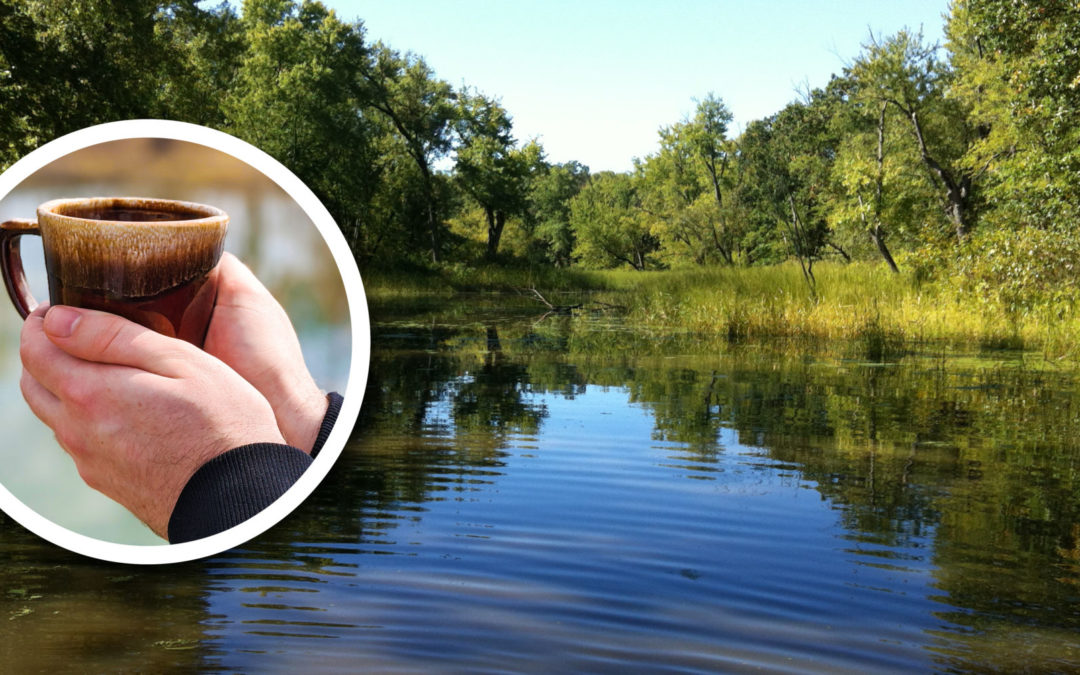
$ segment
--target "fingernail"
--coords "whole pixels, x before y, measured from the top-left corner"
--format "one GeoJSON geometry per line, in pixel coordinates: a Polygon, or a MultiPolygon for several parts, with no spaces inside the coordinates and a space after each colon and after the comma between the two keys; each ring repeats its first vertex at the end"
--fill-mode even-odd
{"type": "Polygon", "coordinates": [[[72,334],[77,323],[81,317],[81,313],[77,310],[66,306],[55,306],[50,308],[45,317],[43,327],[46,334],[55,337],[63,338],[68,337],[72,334]]]}

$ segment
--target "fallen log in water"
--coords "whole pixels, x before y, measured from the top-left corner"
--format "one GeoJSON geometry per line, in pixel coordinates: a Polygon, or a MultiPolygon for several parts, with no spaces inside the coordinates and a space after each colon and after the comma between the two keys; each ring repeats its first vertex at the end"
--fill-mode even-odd
{"type": "Polygon", "coordinates": [[[551,302],[535,287],[530,287],[526,289],[515,288],[516,292],[521,295],[528,295],[539,301],[548,308],[549,312],[544,315],[546,316],[553,314],[571,315],[574,310],[585,309],[591,310],[614,311],[626,311],[626,306],[618,305],[596,301],[591,302],[587,308],[584,303],[569,305],[558,305],[551,302]]]}

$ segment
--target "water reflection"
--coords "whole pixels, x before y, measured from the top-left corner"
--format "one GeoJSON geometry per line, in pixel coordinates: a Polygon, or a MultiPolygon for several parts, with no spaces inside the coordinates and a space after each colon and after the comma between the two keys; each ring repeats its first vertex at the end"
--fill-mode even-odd
{"type": "MultiPolygon", "coordinates": [[[[500,299],[487,308],[482,301],[417,311],[376,307],[372,372],[356,437],[328,479],[296,513],[250,545],[204,563],[202,587],[180,578],[177,591],[198,596],[182,638],[198,640],[199,666],[215,670],[566,670],[678,669],[709,672],[757,669],[806,672],[1074,670],[1080,662],[1078,431],[1076,378],[1001,360],[914,352],[889,365],[865,362],[844,351],[801,353],[767,345],[702,345],[690,336],[653,336],[561,316],[538,322],[528,306],[510,307],[500,299]]],[[[49,624],[35,613],[18,618],[19,633],[44,642],[49,624]]],[[[11,584],[29,587],[34,573],[13,571],[11,584]]]]}

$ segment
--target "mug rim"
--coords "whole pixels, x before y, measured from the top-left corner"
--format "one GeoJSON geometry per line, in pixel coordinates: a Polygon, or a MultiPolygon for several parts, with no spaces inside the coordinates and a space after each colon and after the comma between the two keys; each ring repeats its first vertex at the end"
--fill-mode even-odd
{"type": "Polygon", "coordinates": [[[129,226],[136,223],[141,226],[151,225],[155,226],[194,227],[216,224],[229,219],[227,213],[220,208],[195,202],[160,198],[132,197],[77,197],[53,199],[39,205],[37,209],[39,217],[44,214],[54,218],[75,221],[88,224],[104,224],[118,226],[129,226]],[[89,207],[143,209],[155,209],[169,211],[182,209],[202,214],[198,217],[172,220],[129,221],[89,218],[58,212],[58,207],[73,206],[89,207]]]}

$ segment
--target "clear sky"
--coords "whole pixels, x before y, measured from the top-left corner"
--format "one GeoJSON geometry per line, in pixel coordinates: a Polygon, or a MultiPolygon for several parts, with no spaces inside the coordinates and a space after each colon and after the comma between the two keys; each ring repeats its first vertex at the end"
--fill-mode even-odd
{"type": "Polygon", "coordinates": [[[922,29],[928,42],[942,42],[947,0],[558,0],[322,0],[345,21],[363,20],[369,41],[381,40],[396,49],[422,55],[438,76],[456,86],[464,84],[498,98],[513,117],[516,139],[539,138],[551,162],[578,160],[594,171],[631,169],[633,159],[656,151],[658,129],[690,114],[695,100],[713,91],[723,99],[736,117],[733,132],[784,107],[807,85],[819,88],[857,54],[870,33],[887,36],[902,28],[922,29]]]}

